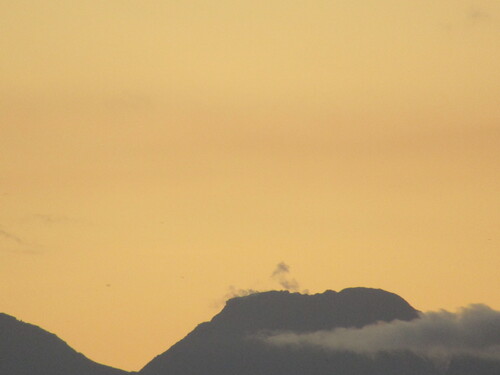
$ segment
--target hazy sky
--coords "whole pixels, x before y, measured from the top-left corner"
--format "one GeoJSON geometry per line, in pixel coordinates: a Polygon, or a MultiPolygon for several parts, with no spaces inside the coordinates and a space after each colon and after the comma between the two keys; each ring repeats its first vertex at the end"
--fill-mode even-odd
{"type": "Polygon", "coordinates": [[[500,309],[499,279],[500,175],[500,2],[496,0],[303,0],[191,0],[0,1],[0,310],[48,329],[97,362],[135,370],[188,333],[197,324],[216,314],[229,287],[261,289],[280,287],[271,277],[275,265],[284,260],[301,287],[312,292],[356,286],[379,287],[399,294],[420,310],[457,307],[478,301],[500,309]]]}

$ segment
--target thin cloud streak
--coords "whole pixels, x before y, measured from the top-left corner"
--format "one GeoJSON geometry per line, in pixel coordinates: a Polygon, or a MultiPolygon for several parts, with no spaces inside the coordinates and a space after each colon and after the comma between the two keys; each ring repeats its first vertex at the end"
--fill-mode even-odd
{"type": "Polygon", "coordinates": [[[7,244],[7,246],[0,246],[0,251],[7,253],[26,254],[37,254],[40,252],[36,248],[37,246],[32,245],[28,243],[24,240],[18,236],[0,227],[0,238],[3,238],[7,244]]]}
{"type": "Polygon", "coordinates": [[[380,352],[410,351],[422,356],[433,358],[450,358],[456,355],[468,355],[498,359],[500,360],[500,312],[481,304],[476,304],[461,308],[456,314],[443,310],[436,312],[423,313],[420,318],[412,321],[396,321],[388,323],[380,323],[364,327],[360,329],[348,328],[341,328],[330,331],[320,331],[306,334],[286,333],[278,333],[262,338],[270,344],[280,346],[306,346],[335,351],[349,351],[364,354],[373,354],[380,352]]]}
{"type": "Polygon", "coordinates": [[[0,236],[13,241],[20,245],[25,245],[25,242],[19,237],[15,235],[0,228],[0,236]]]}
{"type": "Polygon", "coordinates": [[[62,216],[43,214],[34,214],[34,219],[48,224],[61,223],[71,222],[75,222],[76,220],[71,218],[67,216],[62,216]]]}

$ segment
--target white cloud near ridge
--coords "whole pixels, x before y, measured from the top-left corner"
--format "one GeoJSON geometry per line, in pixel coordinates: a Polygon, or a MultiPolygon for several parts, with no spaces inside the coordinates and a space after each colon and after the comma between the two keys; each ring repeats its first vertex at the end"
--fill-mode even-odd
{"type": "Polygon", "coordinates": [[[437,357],[451,357],[455,355],[470,355],[491,358],[500,360],[500,312],[481,304],[474,304],[460,309],[455,313],[443,310],[435,312],[422,313],[420,318],[410,321],[395,321],[387,323],[382,322],[360,328],[341,328],[330,331],[321,331],[301,334],[291,332],[275,333],[262,338],[267,342],[273,345],[284,346],[307,346],[336,351],[350,351],[363,354],[374,354],[378,352],[410,351],[422,356],[437,357]]]}

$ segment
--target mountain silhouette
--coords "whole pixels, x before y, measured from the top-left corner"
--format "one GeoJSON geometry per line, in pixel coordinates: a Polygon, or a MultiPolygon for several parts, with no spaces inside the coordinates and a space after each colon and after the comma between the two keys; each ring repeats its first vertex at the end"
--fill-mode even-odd
{"type": "Polygon", "coordinates": [[[320,294],[306,295],[284,291],[263,292],[228,300],[224,309],[209,322],[201,323],[188,335],[164,353],[156,357],[140,371],[140,375],[367,375],[500,375],[500,362],[462,356],[444,361],[438,361],[420,356],[408,351],[386,352],[368,355],[345,351],[330,351],[304,346],[272,346],[259,339],[265,332],[285,332],[304,333],[342,328],[360,328],[377,322],[410,321],[419,317],[419,312],[398,295],[378,289],[362,288],[350,288],[337,292],[330,290],[320,294]]]}
{"type": "Polygon", "coordinates": [[[382,356],[376,360],[353,353],[334,353],[305,348],[288,348],[272,347],[253,337],[261,332],[276,331],[310,332],[345,327],[360,327],[380,321],[388,322],[396,319],[408,321],[418,317],[418,312],[399,296],[379,289],[359,288],[349,288],[340,292],[328,291],[321,294],[306,295],[284,291],[271,291],[230,299],[223,310],[209,322],[200,324],[194,331],[167,351],[154,359],[141,370],[140,375],[165,375],[169,374],[196,375],[250,375],[263,374],[276,375],[357,374],[395,374],[403,368],[412,368],[417,370],[402,372],[406,374],[432,374],[432,364],[411,355],[399,356],[397,362],[388,356],[382,356]]]}
{"type": "Polygon", "coordinates": [[[62,340],[55,335],[44,330],[34,325],[22,322],[13,317],[0,312],[0,375],[125,375],[127,372],[99,364],[90,360],[70,347],[62,340]]]}
{"type": "MultiPolygon", "coordinates": [[[[337,292],[329,290],[323,293],[311,295],[281,291],[270,291],[229,299],[221,312],[213,317],[211,321],[199,324],[191,333],[146,365],[137,375],[402,375],[500,375],[500,360],[462,354],[438,359],[416,354],[409,350],[381,351],[369,354],[345,350],[329,350],[303,345],[272,345],[263,339],[272,333],[287,333],[304,334],[321,331],[331,331],[338,328],[361,328],[379,322],[401,321],[415,323],[419,317],[419,312],[403,299],[395,294],[378,289],[364,288],[350,288],[337,292]]],[[[56,336],[36,326],[22,322],[7,314],[0,314],[0,375],[132,375],[127,372],[95,363],[71,348],[56,336]]],[[[485,335],[496,335],[497,323],[485,335]]],[[[440,336],[440,331],[431,333],[440,336]]]]}

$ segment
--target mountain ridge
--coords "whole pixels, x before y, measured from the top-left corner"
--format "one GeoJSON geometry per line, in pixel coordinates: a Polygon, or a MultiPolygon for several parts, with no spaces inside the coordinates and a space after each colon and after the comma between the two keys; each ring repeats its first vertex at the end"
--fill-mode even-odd
{"type": "MultiPolygon", "coordinates": [[[[252,352],[254,360],[258,361],[258,355],[266,356],[270,349],[261,350],[263,345],[248,338],[262,331],[289,331],[304,332],[322,330],[328,330],[339,327],[352,327],[357,328],[380,321],[388,322],[395,319],[410,320],[418,318],[418,311],[398,295],[380,289],[358,287],[345,289],[339,292],[328,290],[322,293],[310,294],[292,293],[288,291],[268,291],[232,298],[227,301],[225,307],[208,322],[201,323],[183,339],[175,344],[165,352],[157,356],[140,371],[141,374],[177,374],[185,363],[195,364],[188,359],[193,356],[204,362],[186,374],[202,374],[207,368],[215,363],[213,374],[227,374],[216,365],[226,360],[229,352],[234,363],[228,373],[244,371],[236,365],[243,360],[238,352],[252,352]],[[210,347],[210,352],[206,352],[206,347],[210,347]]],[[[267,358],[267,362],[273,362],[272,358],[267,358]]]]}
{"type": "Polygon", "coordinates": [[[296,334],[333,331],[338,328],[355,330],[381,322],[403,321],[411,322],[421,317],[420,313],[399,295],[380,289],[357,287],[344,289],[339,292],[328,290],[322,293],[312,294],[293,293],[288,291],[269,291],[234,297],[228,300],[222,310],[209,321],[201,323],[183,338],[165,351],[155,357],[138,372],[128,372],[96,363],[70,347],[56,335],[4,313],[0,313],[0,375],[242,375],[401,375],[500,375],[500,361],[464,355],[438,362],[407,350],[383,352],[368,355],[347,350],[328,351],[309,346],[273,346],[262,338],[267,334],[292,332],[296,334]]]}
{"type": "Polygon", "coordinates": [[[5,375],[110,375],[127,375],[126,371],[100,364],[91,360],[81,353],[72,348],[56,335],[32,324],[24,322],[6,313],[0,313],[0,374],[5,375]]]}

